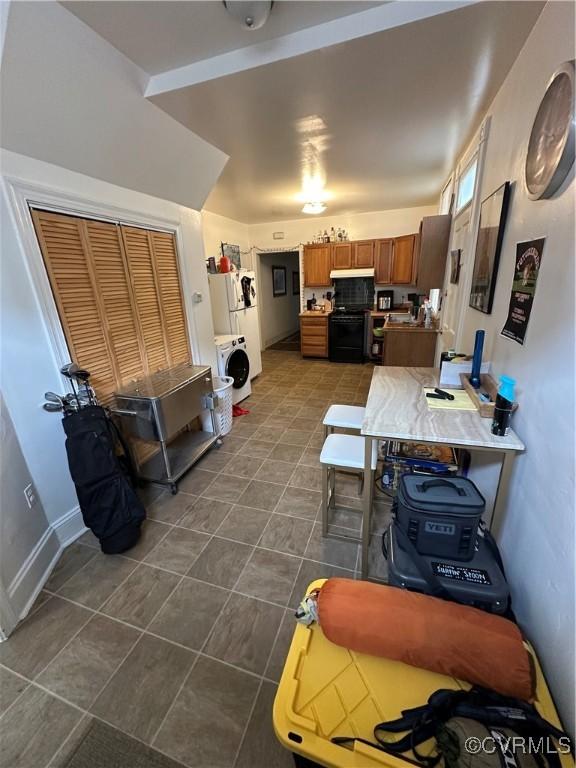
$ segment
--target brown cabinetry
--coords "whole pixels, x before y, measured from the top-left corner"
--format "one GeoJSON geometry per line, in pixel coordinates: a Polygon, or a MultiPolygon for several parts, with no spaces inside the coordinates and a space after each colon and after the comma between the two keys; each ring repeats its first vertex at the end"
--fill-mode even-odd
{"type": "Polygon", "coordinates": [[[384,333],[383,341],[382,362],[383,366],[434,367],[437,334],[431,331],[391,330],[384,333]]]}
{"type": "Polygon", "coordinates": [[[300,319],[301,343],[301,353],[303,357],[309,357],[328,358],[328,314],[318,316],[310,315],[302,315],[300,319]]]}
{"type": "Polygon", "coordinates": [[[433,288],[443,288],[451,224],[451,216],[447,214],[427,217],[423,218],[420,227],[418,251],[418,265],[417,286],[422,293],[427,293],[433,288]]]}
{"type": "Polygon", "coordinates": [[[352,242],[344,242],[342,243],[335,243],[331,244],[332,256],[332,269],[349,269],[353,267],[352,242]]]}
{"type": "Polygon", "coordinates": [[[365,240],[363,241],[356,241],[352,243],[352,262],[354,268],[370,268],[374,267],[374,252],[375,240],[365,240]]]}
{"type": "Polygon", "coordinates": [[[375,246],[375,257],[374,261],[375,271],[375,284],[389,284],[391,281],[391,270],[393,246],[394,242],[392,238],[377,240],[375,246]]]}
{"type": "Polygon", "coordinates": [[[331,286],[331,281],[330,275],[331,267],[331,244],[314,244],[304,246],[304,286],[310,287],[331,286]]]}
{"type": "Polygon", "coordinates": [[[416,278],[416,257],[415,249],[416,235],[408,235],[395,238],[392,254],[390,284],[397,284],[414,285],[416,278]]]}

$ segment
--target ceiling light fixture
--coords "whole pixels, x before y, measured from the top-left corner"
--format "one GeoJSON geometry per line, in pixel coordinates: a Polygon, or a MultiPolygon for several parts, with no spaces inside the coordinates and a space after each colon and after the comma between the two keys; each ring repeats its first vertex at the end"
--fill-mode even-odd
{"type": "Polygon", "coordinates": [[[315,215],[323,213],[326,209],[326,205],[322,202],[318,201],[315,202],[311,201],[306,203],[302,209],[302,212],[308,214],[315,215]]]}
{"type": "Polygon", "coordinates": [[[255,30],[261,28],[266,22],[270,14],[274,3],[269,0],[253,0],[252,2],[243,0],[223,0],[223,4],[228,12],[234,19],[240,23],[245,30],[255,30]]]}

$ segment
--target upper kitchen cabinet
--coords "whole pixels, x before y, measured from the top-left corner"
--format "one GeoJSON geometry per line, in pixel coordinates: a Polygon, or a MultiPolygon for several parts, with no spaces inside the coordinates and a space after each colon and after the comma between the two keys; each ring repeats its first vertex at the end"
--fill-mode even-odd
{"type": "Polygon", "coordinates": [[[375,276],[375,284],[389,284],[391,280],[392,256],[394,240],[390,238],[379,240],[375,242],[375,254],[374,258],[375,276]]]}
{"type": "Polygon", "coordinates": [[[331,244],[312,244],[304,246],[304,286],[309,287],[331,286],[331,280],[330,276],[332,260],[331,257],[331,244]]]}
{"type": "Polygon", "coordinates": [[[356,241],[352,243],[352,262],[354,268],[374,268],[374,260],[375,240],[365,240],[363,241],[356,241]]]}
{"type": "Polygon", "coordinates": [[[416,280],[416,248],[415,248],[417,236],[413,234],[394,238],[394,243],[392,252],[391,267],[390,284],[409,285],[414,285],[416,280]]]}
{"type": "Polygon", "coordinates": [[[420,292],[427,293],[433,288],[443,288],[451,224],[451,218],[450,214],[426,217],[424,217],[420,225],[419,242],[417,285],[420,292]]]}
{"type": "Polygon", "coordinates": [[[353,265],[353,257],[352,252],[353,244],[350,242],[343,242],[339,243],[335,243],[331,244],[332,256],[332,269],[350,269],[353,265]]]}

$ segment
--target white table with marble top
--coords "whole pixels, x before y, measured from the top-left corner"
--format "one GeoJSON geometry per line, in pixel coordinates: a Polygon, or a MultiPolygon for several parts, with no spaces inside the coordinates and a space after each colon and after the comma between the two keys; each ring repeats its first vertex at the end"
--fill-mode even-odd
{"type": "MultiPolygon", "coordinates": [[[[474,451],[491,451],[501,455],[500,473],[491,524],[497,519],[505,502],[505,492],[513,460],[516,453],[524,450],[524,444],[511,429],[506,436],[496,436],[491,433],[491,419],[481,417],[477,411],[454,410],[429,407],[424,389],[439,387],[439,369],[431,368],[386,367],[374,367],[361,433],[366,438],[365,457],[365,472],[369,471],[373,439],[442,444],[474,451]]],[[[367,579],[370,523],[373,501],[373,483],[364,483],[362,538],[362,577],[367,579]]]]}

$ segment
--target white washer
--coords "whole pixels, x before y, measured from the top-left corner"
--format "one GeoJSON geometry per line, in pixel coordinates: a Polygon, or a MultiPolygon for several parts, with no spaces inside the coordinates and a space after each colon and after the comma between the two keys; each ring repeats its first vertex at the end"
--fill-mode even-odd
{"type": "Polygon", "coordinates": [[[234,404],[241,402],[251,394],[250,371],[250,362],[247,351],[247,344],[244,336],[230,335],[220,335],[215,337],[218,365],[218,375],[223,376],[231,376],[234,380],[232,391],[234,404]]]}

